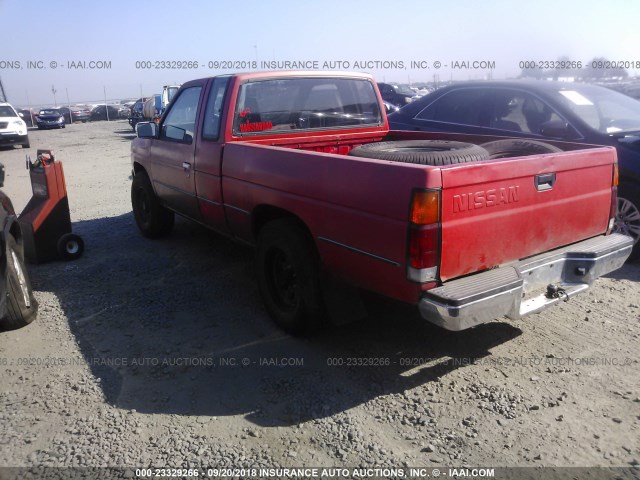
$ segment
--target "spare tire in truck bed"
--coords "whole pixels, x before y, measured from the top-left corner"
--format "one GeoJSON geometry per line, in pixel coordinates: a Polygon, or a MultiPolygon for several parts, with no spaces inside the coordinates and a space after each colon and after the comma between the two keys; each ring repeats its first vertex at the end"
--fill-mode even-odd
{"type": "Polygon", "coordinates": [[[540,141],[524,139],[505,139],[481,144],[481,147],[488,151],[491,159],[495,159],[542,154],[562,152],[562,150],[550,144],[540,141]]]}
{"type": "Polygon", "coordinates": [[[351,150],[349,155],[361,157],[399,162],[439,166],[485,160],[489,159],[489,154],[485,149],[477,145],[462,142],[438,140],[404,140],[397,141],[376,142],[362,145],[351,150]]]}

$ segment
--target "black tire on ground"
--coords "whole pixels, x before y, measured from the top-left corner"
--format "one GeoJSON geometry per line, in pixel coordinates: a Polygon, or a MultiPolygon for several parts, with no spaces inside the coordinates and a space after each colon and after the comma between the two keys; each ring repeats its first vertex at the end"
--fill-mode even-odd
{"type": "Polygon", "coordinates": [[[259,289],[265,305],[270,315],[283,330],[295,335],[306,335],[314,332],[322,326],[325,315],[325,309],[321,291],[319,258],[311,239],[302,226],[292,219],[281,219],[270,222],[262,228],[258,236],[256,258],[256,266],[259,289]]]}
{"type": "Polygon", "coordinates": [[[7,330],[12,330],[23,327],[32,322],[37,317],[38,304],[34,297],[22,253],[13,237],[9,235],[7,238],[5,251],[6,259],[6,286],[7,290],[6,295],[7,315],[0,323],[1,328],[7,330]]]}
{"type": "Polygon", "coordinates": [[[561,152],[562,150],[550,144],[541,141],[522,139],[505,139],[481,144],[482,147],[488,151],[491,159],[495,159],[512,157],[561,152]]]}
{"type": "Polygon", "coordinates": [[[84,241],[80,236],[72,233],[61,235],[57,243],[57,250],[60,258],[67,261],[76,260],[82,256],[84,249],[84,241]]]}
{"type": "Polygon", "coordinates": [[[30,148],[30,142],[28,139],[27,142],[23,143],[22,146],[23,149],[30,148]]]}
{"type": "Polygon", "coordinates": [[[484,160],[490,159],[488,153],[480,146],[468,143],[451,141],[429,140],[404,140],[402,141],[376,142],[362,145],[351,150],[349,154],[355,156],[400,162],[438,166],[484,160]]]}
{"type": "Polygon", "coordinates": [[[148,176],[146,172],[142,171],[135,174],[132,182],[131,197],[133,213],[138,227],[143,235],[148,238],[159,238],[168,235],[172,230],[174,223],[174,213],[161,205],[154,191],[148,176]]]}
{"type": "Polygon", "coordinates": [[[615,232],[624,234],[632,237],[635,243],[628,261],[637,261],[640,257],[640,194],[636,191],[622,186],[619,190],[617,201],[617,209],[615,222],[613,230],[615,232]]]}

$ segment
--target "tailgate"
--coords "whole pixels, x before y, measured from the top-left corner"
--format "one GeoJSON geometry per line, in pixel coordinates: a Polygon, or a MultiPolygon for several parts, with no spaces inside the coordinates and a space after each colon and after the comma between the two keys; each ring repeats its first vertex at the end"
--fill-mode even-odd
{"type": "Polygon", "coordinates": [[[611,204],[613,167],[616,156],[614,147],[602,147],[575,151],[458,165],[442,168],[442,242],[440,268],[440,277],[442,281],[514,261],[601,234],[607,231],[611,204]]]}

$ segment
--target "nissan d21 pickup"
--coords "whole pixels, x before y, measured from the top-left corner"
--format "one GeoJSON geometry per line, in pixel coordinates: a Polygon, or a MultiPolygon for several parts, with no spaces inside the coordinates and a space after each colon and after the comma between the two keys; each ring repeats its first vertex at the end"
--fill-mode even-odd
{"type": "Polygon", "coordinates": [[[132,208],[142,234],[153,239],[170,233],[176,213],[256,248],[257,281],[266,309],[280,326],[291,333],[305,333],[318,327],[328,317],[338,316],[350,303],[335,293],[368,290],[417,306],[425,319],[450,330],[463,330],[505,315],[516,319],[587,290],[597,278],[620,267],[631,252],[632,238],[613,232],[618,168],[615,149],[567,143],[441,133],[389,131],[383,102],[372,76],[358,73],[288,71],[224,75],[190,81],[182,86],[158,123],[139,123],[132,145],[132,208]]]}

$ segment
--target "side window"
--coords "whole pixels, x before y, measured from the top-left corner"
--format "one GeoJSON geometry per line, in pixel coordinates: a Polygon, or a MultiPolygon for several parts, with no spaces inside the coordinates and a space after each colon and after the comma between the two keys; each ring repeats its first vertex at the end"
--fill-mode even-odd
{"type": "Polygon", "coordinates": [[[195,125],[198,105],[202,87],[197,86],[184,89],[171,105],[170,109],[162,125],[161,132],[161,138],[178,141],[185,141],[185,134],[193,137],[195,130],[195,125]]]}
{"type": "Polygon", "coordinates": [[[222,108],[225,94],[228,82],[228,77],[224,77],[222,78],[216,78],[212,86],[207,102],[203,124],[203,138],[211,140],[217,140],[219,136],[221,118],[222,114],[222,108]]]}
{"type": "Polygon", "coordinates": [[[540,129],[542,124],[549,121],[562,121],[561,117],[557,114],[545,103],[539,99],[527,93],[513,90],[503,90],[495,92],[494,113],[491,119],[491,128],[520,132],[536,134],[540,134],[540,129]]]}
{"type": "Polygon", "coordinates": [[[491,90],[484,88],[467,88],[449,92],[432,103],[416,115],[416,119],[429,120],[483,127],[489,127],[491,115],[491,90]]]}

